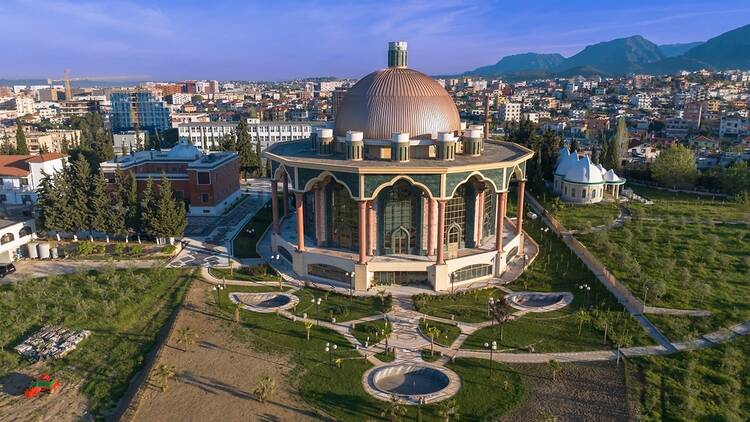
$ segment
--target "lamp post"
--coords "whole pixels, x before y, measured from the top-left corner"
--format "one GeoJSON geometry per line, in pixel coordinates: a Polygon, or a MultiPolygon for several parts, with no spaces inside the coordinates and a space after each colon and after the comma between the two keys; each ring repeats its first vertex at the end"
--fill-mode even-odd
{"type": "Polygon", "coordinates": [[[581,292],[586,292],[586,301],[588,302],[589,297],[589,293],[591,289],[591,288],[588,284],[584,283],[585,284],[579,284],[578,287],[581,292]]]}
{"type": "Polygon", "coordinates": [[[354,273],[348,272],[345,273],[349,280],[350,281],[348,291],[349,289],[349,298],[352,299],[353,295],[353,293],[352,286],[354,282],[353,277],[354,279],[354,273]]]}
{"type": "Polygon", "coordinates": [[[327,341],[325,348],[325,352],[329,354],[329,367],[333,367],[333,358],[338,345],[334,344],[331,344],[327,341]]]}
{"type": "Polygon", "coordinates": [[[491,343],[485,342],[484,345],[485,348],[489,349],[490,353],[490,378],[492,378],[493,370],[493,352],[497,349],[497,345],[496,341],[493,340],[491,343]]]}
{"type": "Polygon", "coordinates": [[[491,316],[491,310],[493,307],[495,303],[494,299],[493,297],[489,297],[488,302],[487,315],[488,317],[491,316]]]}

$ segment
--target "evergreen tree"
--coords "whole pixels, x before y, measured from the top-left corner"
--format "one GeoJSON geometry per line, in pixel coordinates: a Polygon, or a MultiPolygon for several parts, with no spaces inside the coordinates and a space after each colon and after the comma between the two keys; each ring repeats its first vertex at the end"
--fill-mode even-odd
{"type": "Polygon", "coordinates": [[[229,134],[225,134],[223,138],[220,146],[222,151],[236,151],[236,144],[234,132],[229,134]]]}
{"type": "Polygon", "coordinates": [[[61,146],[60,149],[63,154],[68,154],[68,153],[70,149],[70,145],[66,134],[64,134],[61,142],[61,146]]]}
{"type": "Polygon", "coordinates": [[[109,229],[112,225],[113,220],[111,199],[117,195],[110,196],[106,190],[106,180],[102,171],[100,169],[92,178],[90,186],[88,211],[89,229],[95,231],[110,234],[109,229]]]}
{"type": "Polygon", "coordinates": [[[8,133],[4,133],[3,140],[2,144],[0,144],[0,154],[5,155],[12,155],[16,154],[16,150],[15,146],[11,141],[7,134],[8,133]]]}
{"type": "Polygon", "coordinates": [[[256,139],[256,145],[255,150],[257,163],[258,167],[256,173],[256,177],[264,177],[264,168],[262,164],[262,159],[261,142],[260,137],[259,135],[256,139]]]}
{"type": "Polygon", "coordinates": [[[137,228],[138,226],[138,233],[143,233],[149,236],[155,237],[154,228],[152,224],[155,220],[154,212],[155,206],[153,191],[153,181],[151,177],[149,177],[146,182],[141,199],[139,202],[137,228]]]}
{"type": "Polygon", "coordinates": [[[236,147],[239,154],[240,162],[240,167],[244,174],[244,178],[247,179],[249,173],[257,170],[260,164],[251,144],[251,140],[247,125],[244,120],[241,120],[237,126],[236,133],[237,142],[236,147]]]}
{"type": "Polygon", "coordinates": [[[89,191],[86,187],[90,186],[91,180],[91,170],[88,161],[80,155],[67,169],[64,186],[62,187],[66,201],[65,212],[64,226],[63,230],[75,233],[82,230],[91,230],[91,220],[89,210],[89,191]]]}
{"type": "Polygon", "coordinates": [[[58,213],[62,199],[60,196],[60,192],[54,182],[54,175],[49,175],[43,172],[43,177],[37,189],[37,203],[35,204],[36,220],[37,229],[41,232],[53,231],[59,229],[61,220],[64,216],[58,213]]]}
{"type": "Polygon", "coordinates": [[[174,198],[169,180],[166,175],[162,175],[159,192],[159,197],[156,201],[156,208],[155,208],[153,228],[156,236],[165,238],[181,236],[183,235],[187,222],[186,213],[184,205],[181,201],[174,198]]]}
{"type": "Polygon", "coordinates": [[[28,146],[26,139],[20,120],[17,120],[16,123],[17,124],[16,131],[16,144],[15,151],[16,154],[25,155],[29,154],[28,146]]]}

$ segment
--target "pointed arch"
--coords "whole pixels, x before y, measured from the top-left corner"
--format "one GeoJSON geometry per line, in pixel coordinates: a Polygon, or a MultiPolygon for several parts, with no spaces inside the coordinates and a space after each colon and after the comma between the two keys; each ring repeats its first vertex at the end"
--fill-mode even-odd
{"type": "Polygon", "coordinates": [[[490,178],[484,176],[481,172],[477,171],[472,171],[468,176],[458,183],[456,185],[453,189],[448,198],[452,198],[456,191],[459,187],[467,182],[475,176],[479,176],[475,179],[484,182],[489,182],[493,187],[495,192],[499,191],[498,190],[497,184],[490,178]]]}
{"type": "Polygon", "coordinates": [[[331,179],[344,186],[347,191],[352,199],[358,199],[360,195],[354,195],[350,188],[346,183],[335,176],[334,174],[327,170],[324,170],[318,175],[309,180],[305,185],[303,189],[306,192],[311,190],[315,184],[323,182],[327,183],[331,179]]]}
{"type": "Polygon", "coordinates": [[[422,183],[416,181],[407,175],[397,175],[387,182],[380,184],[373,192],[371,198],[377,198],[378,194],[384,189],[394,186],[398,181],[402,180],[406,180],[412,185],[420,188],[428,197],[432,199],[436,199],[428,187],[422,183]]]}

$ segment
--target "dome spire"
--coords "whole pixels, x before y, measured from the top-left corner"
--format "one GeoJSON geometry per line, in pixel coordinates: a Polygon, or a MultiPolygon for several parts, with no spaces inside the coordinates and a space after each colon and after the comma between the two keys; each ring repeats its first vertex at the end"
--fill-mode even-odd
{"type": "Polygon", "coordinates": [[[388,43],[388,68],[400,68],[407,67],[408,63],[407,46],[407,42],[403,41],[394,41],[388,43]]]}

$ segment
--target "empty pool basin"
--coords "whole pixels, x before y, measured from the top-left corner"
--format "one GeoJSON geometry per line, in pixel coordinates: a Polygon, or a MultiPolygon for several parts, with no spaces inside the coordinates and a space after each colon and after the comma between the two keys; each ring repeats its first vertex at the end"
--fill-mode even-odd
{"type": "Polygon", "coordinates": [[[250,311],[264,313],[287,309],[292,307],[298,303],[298,298],[291,294],[280,292],[248,293],[234,292],[229,295],[231,301],[236,304],[239,304],[242,308],[250,311]]]}
{"type": "Polygon", "coordinates": [[[505,301],[508,305],[516,309],[531,312],[547,312],[559,309],[564,307],[571,303],[573,299],[573,295],[569,292],[553,292],[549,293],[537,292],[518,292],[506,296],[505,301]]]}
{"type": "Polygon", "coordinates": [[[415,365],[394,365],[383,367],[375,371],[372,378],[373,384],[378,390],[388,394],[394,394],[400,396],[418,396],[434,394],[442,390],[449,385],[450,381],[447,375],[436,368],[427,366],[415,365]]]}

